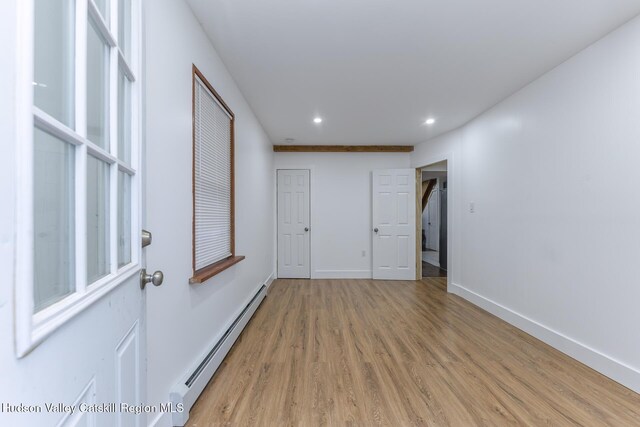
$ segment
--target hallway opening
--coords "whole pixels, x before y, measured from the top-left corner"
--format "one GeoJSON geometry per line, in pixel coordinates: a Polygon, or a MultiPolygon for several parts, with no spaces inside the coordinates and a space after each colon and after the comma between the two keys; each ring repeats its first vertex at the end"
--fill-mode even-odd
{"type": "Polygon", "coordinates": [[[421,190],[418,202],[421,214],[419,221],[421,228],[421,255],[422,272],[421,277],[447,277],[447,249],[448,245],[447,218],[448,205],[447,200],[447,161],[444,160],[421,168],[419,173],[421,190]]]}

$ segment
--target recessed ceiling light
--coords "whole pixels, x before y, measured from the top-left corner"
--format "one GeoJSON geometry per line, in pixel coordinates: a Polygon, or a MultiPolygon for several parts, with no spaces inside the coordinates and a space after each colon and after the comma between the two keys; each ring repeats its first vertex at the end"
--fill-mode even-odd
{"type": "Polygon", "coordinates": [[[313,120],[314,123],[318,124],[322,123],[323,119],[319,117],[315,117],[313,120]]]}
{"type": "Polygon", "coordinates": [[[435,119],[433,118],[428,118],[425,122],[426,125],[433,125],[435,123],[435,119]]]}

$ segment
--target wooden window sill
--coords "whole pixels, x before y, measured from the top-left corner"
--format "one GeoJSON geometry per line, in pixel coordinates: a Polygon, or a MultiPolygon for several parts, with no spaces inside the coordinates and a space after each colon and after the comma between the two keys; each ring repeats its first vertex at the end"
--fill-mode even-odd
{"type": "Polygon", "coordinates": [[[194,276],[189,279],[189,284],[200,284],[236,264],[245,259],[245,256],[232,256],[227,258],[199,270],[194,273],[194,276]]]}

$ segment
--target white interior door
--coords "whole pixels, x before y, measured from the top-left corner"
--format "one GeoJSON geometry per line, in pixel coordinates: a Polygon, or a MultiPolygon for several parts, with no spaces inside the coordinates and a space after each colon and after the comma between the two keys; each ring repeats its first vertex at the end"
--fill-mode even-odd
{"type": "Polygon", "coordinates": [[[309,208],[310,184],[310,170],[277,170],[277,214],[278,228],[277,235],[278,257],[278,278],[310,278],[310,212],[309,208]]]}
{"type": "Polygon", "coordinates": [[[373,170],[372,200],[373,236],[373,279],[402,280],[416,280],[416,194],[415,169],[373,170]]]}

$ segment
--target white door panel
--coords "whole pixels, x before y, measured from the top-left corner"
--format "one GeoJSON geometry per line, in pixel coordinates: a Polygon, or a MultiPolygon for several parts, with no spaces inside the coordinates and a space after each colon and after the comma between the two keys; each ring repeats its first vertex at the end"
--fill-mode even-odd
{"type": "MultiPolygon", "coordinates": [[[[142,293],[139,286],[138,273],[89,307],[51,335],[31,352],[18,361],[9,372],[7,366],[1,366],[2,384],[11,392],[4,401],[15,403],[38,404],[42,405],[47,402],[78,406],[83,403],[90,405],[114,402],[118,404],[112,412],[81,412],[77,410],[73,413],[47,412],[44,406],[42,412],[29,414],[0,412],[0,426],[53,426],[140,427],[145,425],[144,414],[122,413],[119,404],[139,405],[145,403],[145,341],[142,293]]],[[[3,348],[10,348],[11,344],[2,340],[3,348]]]]}
{"type": "Polygon", "coordinates": [[[0,403],[36,407],[34,412],[0,410],[0,426],[143,426],[146,414],[121,412],[121,403],[133,406],[145,403],[145,292],[140,288],[139,273],[144,261],[139,240],[143,214],[140,112],[143,79],[138,66],[141,59],[141,2],[95,2],[84,0],[61,2],[12,0],[0,2],[0,28],[17,29],[16,40],[22,40],[20,55],[13,55],[14,43],[9,41],[6,69],[21,70],[10,74],[15,97],[4,100],[16,114],[6,144],[12,155],[4,156],[1,169],[7,169],[6,158],[20,163],[10,184],[23,192],[0,190],[13,215],[13,204],[20,215],[11,223],[17,243],[10,251],[15,252],[15,298],[7,299],[0,293],[0,315],[4,329],[0,335],[0,403]],[[117,27],[121,16],[129,44],[122,45],[123,37],[106,38],[117,27]],[[105,410],[78,407],[82,404],[114,404],[105,410]],[[56,411],[57,404],[75,407],[74,412],[56,411]],[[18,21],[6,27],[4,16],[18,21]],[[5,317],[11,311],[11,322],[5,317]]]}
{"type": "Polygon", "coordinates": [[[373,279],[402,280],[415,280],[415,229],[416,202],[415,183],[415,169],[394,169],[392,170],[377,170],[373,172],[372,198],[373,216],[373,279]]]}
{"type": "Polygon", "coordinates": [[[309,170],[278,170],[277,175],[278,221],[278,278],[310,278],[310,223],[309,218],[310,174],[309,170]]]}

